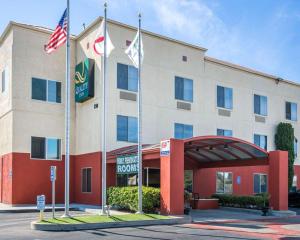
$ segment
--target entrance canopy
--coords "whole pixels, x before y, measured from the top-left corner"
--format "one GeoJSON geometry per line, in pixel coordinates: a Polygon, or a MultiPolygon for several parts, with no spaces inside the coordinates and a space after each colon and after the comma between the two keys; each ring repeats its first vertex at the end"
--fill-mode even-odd
{"type": "MultiPolygon", "coordinates": [[[[255,164],[261,164],[265,165],[268,158],[268,152],[265,150],[249,142],[237,138],[220,136],[200,136],[182,140],[184,143],[184,157],[186,160],[190,160],[205,167],[208,164],[212,165],[219,164],[236,164],[247,165],[250,161],[255,164]]],[[[146,144],[142,146],[143,155],[143,159],[159,158],[160,144],[146,144]]],[[[123,155],[127,155],[137,153],[137,145],[133,145],[114,150],[108,153],[108,159],[113,160],[118,156],[123,155]]]]}
{"type": "Polygon", "coordinates": [[[184,140],[184,152],[185,158],[191,159],[195,160],[200,163],[210,163],[223,161],[230,162],[238,160],[241,161],[250,160],[266,160],[268,157],[268,152],[265,150],[253,144],[240,139],[230,137],[218,136],[203,136],[191,138],[184,140]]]}

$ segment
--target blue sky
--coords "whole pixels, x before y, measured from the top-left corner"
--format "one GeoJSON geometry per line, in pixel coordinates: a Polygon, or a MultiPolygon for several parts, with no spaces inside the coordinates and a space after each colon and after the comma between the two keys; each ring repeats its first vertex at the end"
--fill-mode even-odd
{"type": "MultiPolygon", "coordinates": [[[[137,13],[141,11],[143,18],[142,24],[144,29],[204,47],[208,49],[207,55],[252,68],[300,83],[300,0],[295,0],[108,0],[109,9],[108,17],[131,25],[137,25],[137,13]]],[[[65,0],[13,0],[1,2],[0,32],[2,32],[10,20],[25,23],[44,26],[54,28],[62,14],[65,7],[65,0]]],[[[103,0],[71,0],[71,32],[77,34],[81,31],[83,23],[89,24],[97,17],[103,14],[103,0]]]]}

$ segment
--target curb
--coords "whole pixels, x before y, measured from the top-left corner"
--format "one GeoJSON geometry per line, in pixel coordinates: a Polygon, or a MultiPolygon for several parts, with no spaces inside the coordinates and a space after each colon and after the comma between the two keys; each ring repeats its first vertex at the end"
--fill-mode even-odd
{"type": "Polygon", "coordinates": [[[113,222],[97,223],[75,224],[45,224],[37,223],[36,221],[32,222],[31,223],[31,229],[35,230],[44,231],[70,231],[89,230],[109,228],[113,228],[134,227],[144,226],[165,225],[169,225],[184,224],[191,223],[191,217],[189,216],[183,216],[185,217],[179,216],[181,217],[175,217],[171,219],[159,220],[145,220],[139,221],[117,222],[113,222]]]}

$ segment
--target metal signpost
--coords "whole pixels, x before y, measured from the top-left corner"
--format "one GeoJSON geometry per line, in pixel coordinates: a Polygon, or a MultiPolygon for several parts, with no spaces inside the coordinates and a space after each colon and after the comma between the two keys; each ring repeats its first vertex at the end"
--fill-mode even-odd
{"type": "Polygon", "coordinates": [[[40,212],[39,220],[42,221],[43,219],[43,215],[45,207],[45,195],[38,195],[37,198],[37,208],[40,212]]]}
{"type": "Polygon", "coordinates": [[[50,179],[52,183],[52,216],[54,219],[55,215],[55,189],[56,173],[56,166],[51,166],[50,177],[50,179]]]}

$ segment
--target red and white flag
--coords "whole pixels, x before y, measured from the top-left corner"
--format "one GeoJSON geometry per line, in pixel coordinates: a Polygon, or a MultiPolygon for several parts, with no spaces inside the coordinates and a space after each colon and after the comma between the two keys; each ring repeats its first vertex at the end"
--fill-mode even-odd
{"type": "MultiPolygon", "coordinates": [[[[104,20],[103,20],[99,29],[96,36],[96,40],[94,42],[94,50],[96,54],[100,55],[104,55],[104,37],[105,39],[104,32],[104,20]]],[[[114,48],[114,46],[111,41],[109,35],[107,31],[106,32],[106,38],[107,36],[106,43],[106,53],[107,57],[109,56],[111,52],[114,48]]]]}

